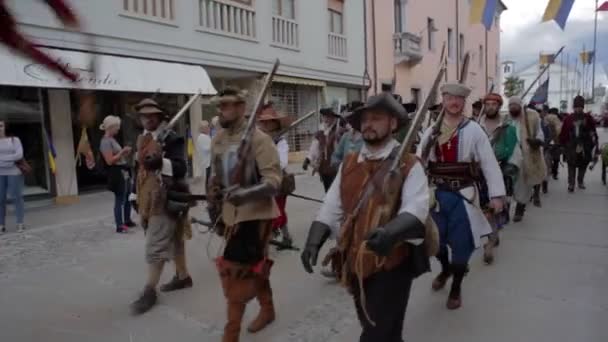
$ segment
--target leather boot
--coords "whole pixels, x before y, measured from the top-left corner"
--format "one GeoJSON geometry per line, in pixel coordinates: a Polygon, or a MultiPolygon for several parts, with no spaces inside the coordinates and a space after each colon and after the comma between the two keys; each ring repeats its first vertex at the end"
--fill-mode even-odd
{"type": "Polygon", "coordinates": [[[461,285],[464,277],[467,271],[468,267],[467,265],[455,264],[457,265],[452,265],[453,280],[452,283],[446,306],[450,310],[455,310],[461,307],[462,303],[461,292],[461,285]]]}
{"type": "Polygon", "coordinates": [[[232,301],[228,300],[227,305],[227,322],[225,326],[223,335],[222,342],[238,342],[240,337],[241,326],[242,320],[246,307],[246,303],[238,301],[232,301]]]}
{"type": "Polygon", "coordinates": [[[548,192],[548,181],[543,181],[542,184],[542,190],[543,194],[547,194],[548,192]]]}
{"type": "Polygon", "coordinates": [[[275,311],[273,303],[272,292],[269,279],[261,279],[261,285],[258,292],[257,297],[260,306],[260,310],[258,316],[252,321],[248,327],[248,331],[251,333],[255,333],[263,329],[275,320],[275,311]]]}
{"type": "Polygon", "coordinates": [[[160,291],[163,292],[169,292],[187,288],[191,288],[193,286],[193,282],[191,277],[189,276],[183,279],[179,279],[178,275],[175,275],[170,282],[167,283],[161,286],[160,291]]]}
{"type": "Polygon", "coordinates": [[[517,202],[515,210],[515,214],[513,218],[513,222],[518,222],[522,221],[525,211],[526,204],[518,203],[517,202]]]}
{"type": "Polygon", "coordinates": [[[535,185],[533,189],[533,194],[532,199],[533,205],[537,207],[541,207],[542,206],[540,198],[540,185],[535,185]]]}
{"type": "Polygon", "coordinates": [[[434,291],[438,291],[444,288],[448,280],[452,275],[451,265],[450,265],[447,253],[447,248],[441,248],[439,253],[436,258],[440,261],[442,268],[441,272],[437,275],[432,284],[432,288],[434,291]]]}

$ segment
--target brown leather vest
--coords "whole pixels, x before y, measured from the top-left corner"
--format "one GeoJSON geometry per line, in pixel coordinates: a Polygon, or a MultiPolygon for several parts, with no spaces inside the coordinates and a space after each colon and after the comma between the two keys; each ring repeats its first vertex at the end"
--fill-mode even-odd
{"type": "MultiPolygon", "coordinates": [[[[406,258],[408,254],[408,248],[406,244],[398,244],[386,258],[380,258],[370,251],[361,247],[369,232],[373,229],[384,224],[394,217],[401,205],[400,200],[393,201],[391,204],[384,191],[375,191],[366,204],[359,212],[353,223],[349,226],[344,225],[340,230],[339,247],[342,257],[342,279],[347,281],[351,277],[355,275],[364,279],[377,272],[384,270],[389,270],[401,264],[406,258]],[[384,219],[377,219],[381,208],[386,208],[391,213],[384,219]]],[[[369,160],[358,162],[359,153],[350,153],[344,158],[341,175],[340,193],[343,211],[347,216],[353,213],[362,195],[369,179],[374,176],[376,170],[385,163],[390,163],[390,160],[369,160]]],[[[415,156],[410,154],[405,162],[401,164],[399,178],[395,184],[402,185],[417,160],[415,156]]],[[[399,187],[397,199],[401,199],[401,187],[399,187]]],[[[382,184],[376,184],[377,187],[382,187],[382,184]]]]}
{"type": "Polygon", "coordinates": [[[322,131],[317,132],[315,137],[319,143],[319,165],[318,170],[319,174],[326,176],[331,176],[336,174],[337,172],[336,168],[331,166],[331,157],[334,151],[336,143],[338,136],[337,129],[332,129],[327,137],[322,131]]]}

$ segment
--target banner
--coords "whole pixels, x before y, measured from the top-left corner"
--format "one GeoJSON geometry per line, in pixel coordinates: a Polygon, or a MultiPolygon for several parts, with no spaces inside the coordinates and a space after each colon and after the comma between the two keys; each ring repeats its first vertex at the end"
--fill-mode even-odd
{"type": "Polygon", "coordinates": [[[543,17],[542,22],[553,20],[559,25],[562,30],[564,30],[569,15],[575,0],[551,0],[548,4],[543,17]]]}

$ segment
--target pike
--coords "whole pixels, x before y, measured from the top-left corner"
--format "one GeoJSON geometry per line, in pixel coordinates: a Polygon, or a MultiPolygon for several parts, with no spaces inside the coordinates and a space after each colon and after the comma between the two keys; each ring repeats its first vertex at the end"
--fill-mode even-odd
{"type": "Polygon", "coordinates": [[[275,144],[281,139],[281,137],[289,131],[297,126],[316,113],[316,111],[312,111],[299,118],[284,129],[280,131],[272,137],[275,144]]]}
{"type": "MultiPolygon", "coordinates": [[[[421,159],[426,162],[430,154],[431,150],[435,145],[440,134],[441,128],[445,114],[445,106],[443,106],[441,111],[436,121],[432,127],[431,135],[429,140],[422,150],[421,159]]],[[[464,84],[466,81],[470,59],[470,54],[466,52],[461,69],[459,84],[464,84]]]]}
{"type": "MultiPolygon", "coordinates": [[[[478,119],[479,117],[479,122],[481,122],[481,118],[485,115],[485,101],[482,102],[482,107],[479,114],[478,119]]],[[[494,86],[494,82],[491,86],[489,91],[488,94],[491,93],[493,93],[495,85],[494,86]]]]}

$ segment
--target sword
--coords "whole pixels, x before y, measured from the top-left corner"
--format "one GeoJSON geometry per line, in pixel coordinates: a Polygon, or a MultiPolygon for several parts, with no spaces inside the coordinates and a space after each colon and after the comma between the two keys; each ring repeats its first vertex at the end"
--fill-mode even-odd
{"type": "Polygon", "coordinates": [[[288,195],[290,196],[306,200],[318,203],[325,203],[321,200],[317,199],[301,195],[295,194],[296,193],[292,193],[288,195]]]}

